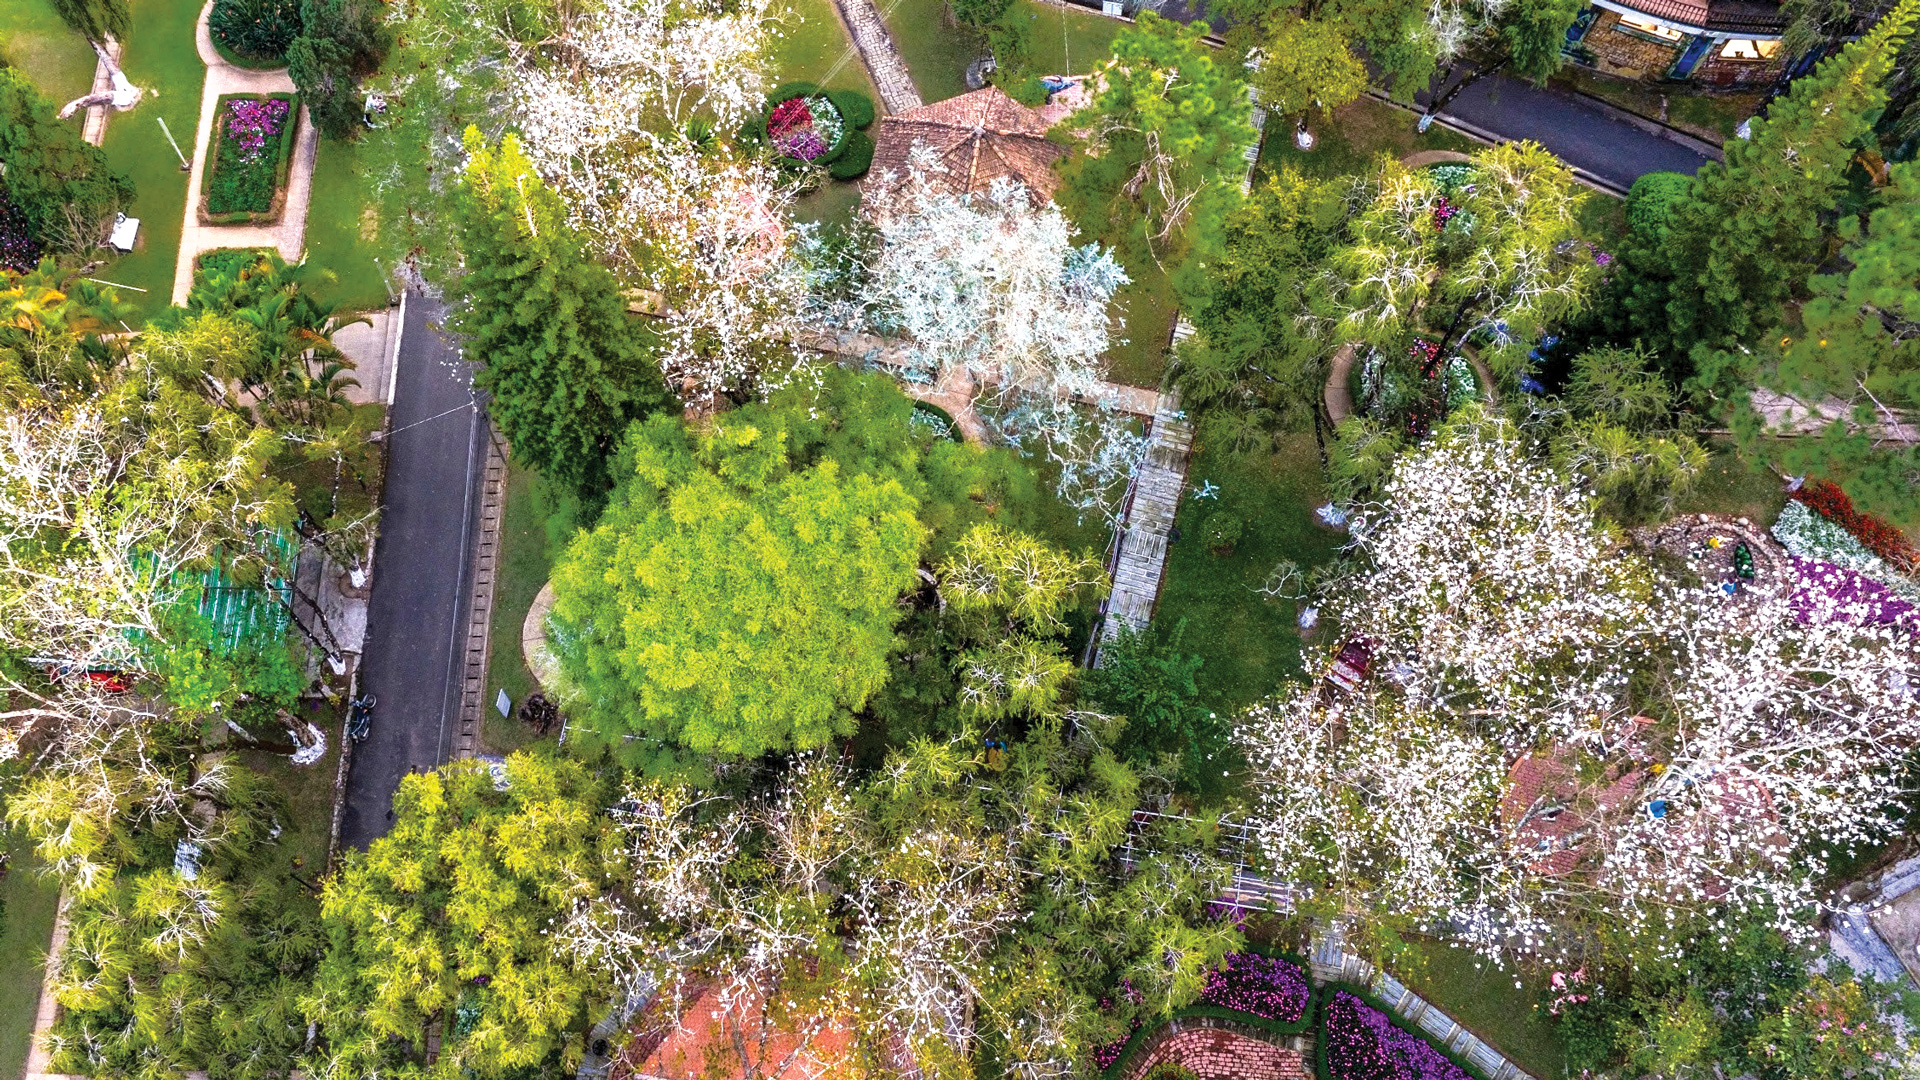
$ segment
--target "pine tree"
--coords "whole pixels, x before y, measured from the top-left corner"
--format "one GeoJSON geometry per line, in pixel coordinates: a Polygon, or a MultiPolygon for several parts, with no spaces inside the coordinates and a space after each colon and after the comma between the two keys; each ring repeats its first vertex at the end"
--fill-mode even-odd
{"type": "Polygon", "coordinates": [[[1693,375],[1695,391],[1710,399],[1727,393],[1740,379],[1743,353],[1734,346],[1750,343],[1779,323],[1794,285],[1804,280],[1828,249],[1827,223],[1847,183],[1845,173],[1858,145],[1870,135],[1872,119],[1886,99],[1881,85],[1920,11],[1920,0],[1905,0],[1864,37],[1796,83],[1765,118],[1752,121],[1750,138],[1728,143],[1725,164],[1708,163],[1696,177],[1686,198],[1674,203],[1662,253],[1665,266],[1647,267],[1653,279],[1631,282],[1630,321],[1635,336],[1672,358],[1690,357],[1678,372],[1693,375]]]}
{"type": "Polygon", "coordinates": [[[458,300],[454,324],[483,366],[477,382],[494,396],[490,411],[511,443],[516,457],[593,505],[612,487],[608,463],[627,426],[664,406],[667,394],[651,356],[650,336],[625,314],[612,273],[588,259],[559,199],[534,172],[515,135],[508,135],[497,150],[488,150],[476,128],[468,128],[465,143],[470,158],[456,193],[454,213],[466,268],[453,290],[458,300]]]}

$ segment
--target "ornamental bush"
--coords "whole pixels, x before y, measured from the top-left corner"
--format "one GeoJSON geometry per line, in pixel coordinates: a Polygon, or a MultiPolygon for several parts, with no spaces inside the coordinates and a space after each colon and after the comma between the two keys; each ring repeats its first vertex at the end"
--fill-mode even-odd
{"type": "Polygon", "coordinates": [[[1254,952],[1228,954],[1223,967],[1212,973],[1198,1000],[1199,1004],[1229,1009],[1282,1023],[1297,1023],[1305,1017],[1312,993],[1306,973],[1291,961],[1254,952]]]}
{"type": "Polygon", "coordinates": [[[78,125],[60,121],[55,114],[56,105],[17,69],[0,66],[0,173],[4,174],[6,197],[24,220],[27,235],[42,248],[52,246],[83,255],[103,236],[117,209],[133,202],[134,188],[126,176],[109,168],[104,152],[82,140],[78,125]]]}
{"type": "Polygon", "coordinates": [[[209,17],[209,30],[214,42],[243,61],[270,62],[277,64],[284,61],[289,47],[302,30],[300,0],[217,0],[209,17]]]}
{"type": "Polygon", "coordinates": [[[864,94],[856,91],[838,90],[826,90],[824,95],[840,113],[848,128],[862,130],[867,128],[875,121],[876,113],[873,101],[864,94]]]}
{"type": "Polygon", "coordinates": [[[1389,1016],[1348,991],[1336,990],[1328,999],[1322,1015],[1319,1043],[1324,1067],[1323,1080],[1476,1080],[1471,1074],[1424,1039],[1398,1026],[1389,1016]]]}
{"type": "Polygon", "coordinates": [[[855,130],[848,133],[841,153],[828,167],[829,175],[838,180],[851,180],[859,178],[869,171],[875,149],[872,139],[863,132],[855,130]]]}
{"type": "Polygon", "coordinates": [[[1900,530],[1872,516],[1856,511],[1846,493],[1838,486],[1825,480],[1808,480],[1792,497],[1845,529],[1857,538],[1871,551],[1897,568],[1910,571],[1920,566],[1920,554],[1900,530]]]}

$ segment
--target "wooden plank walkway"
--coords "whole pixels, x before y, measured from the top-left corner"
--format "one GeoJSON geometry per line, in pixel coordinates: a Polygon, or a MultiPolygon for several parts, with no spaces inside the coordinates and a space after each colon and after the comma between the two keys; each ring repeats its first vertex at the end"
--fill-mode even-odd
{"type": "Polygon", "coordinates": [[[1161,395],[1150,428],[1148,449],[1130,489],[1112,564],[1113,587],[1103,622],[1102,641],[1113,641],[1122,626],[1143,630],[1150,621],[1164,575],[1169,539],[1185,485],[1193,435],[1175,394],[1161,395]]]}
{"type": "Polygon", "coordinates": [[[507,449],[488,423],[488,453],[480,514],[480,527],[476,535],[473,585],[469,598],[469,626],[464,660],[462,696],[453,748],[454,759],[475,758],[481,751],[484,710],[492,706],[485,699],[490,651],[491,618],[504,509],[507,468],[507,449]]]}

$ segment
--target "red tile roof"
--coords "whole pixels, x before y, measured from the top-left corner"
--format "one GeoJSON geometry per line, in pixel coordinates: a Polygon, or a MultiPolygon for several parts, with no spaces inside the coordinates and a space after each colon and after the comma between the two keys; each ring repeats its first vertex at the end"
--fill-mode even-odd
{"type": "Polygon", "coordinates": [[[876,138],[873,162],[862,189],[903,181],[916,145],[930,149],[943,171],[932,178],[936,187],[959,195],[984,191],[997,179],[1012,179],[1024,185],[1038,202],[1048,201],[1059,184],[1052,165],[1068,151],[1044,138],[1048,125],[1038,111],[1019,104],[996,87],[986,88],[882,118],[876,138]]]}

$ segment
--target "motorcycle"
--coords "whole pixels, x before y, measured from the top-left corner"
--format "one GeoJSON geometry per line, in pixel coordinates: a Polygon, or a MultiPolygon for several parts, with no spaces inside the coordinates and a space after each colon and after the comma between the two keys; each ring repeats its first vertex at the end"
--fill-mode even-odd
{"type": "Polygon", "coordinates": [[[349,714],[347,722],[347,735],[355,743],[362,742],[370,730],[373,712],[378,699],[373,694],[367,693],[349,701],[349,714]]]}

